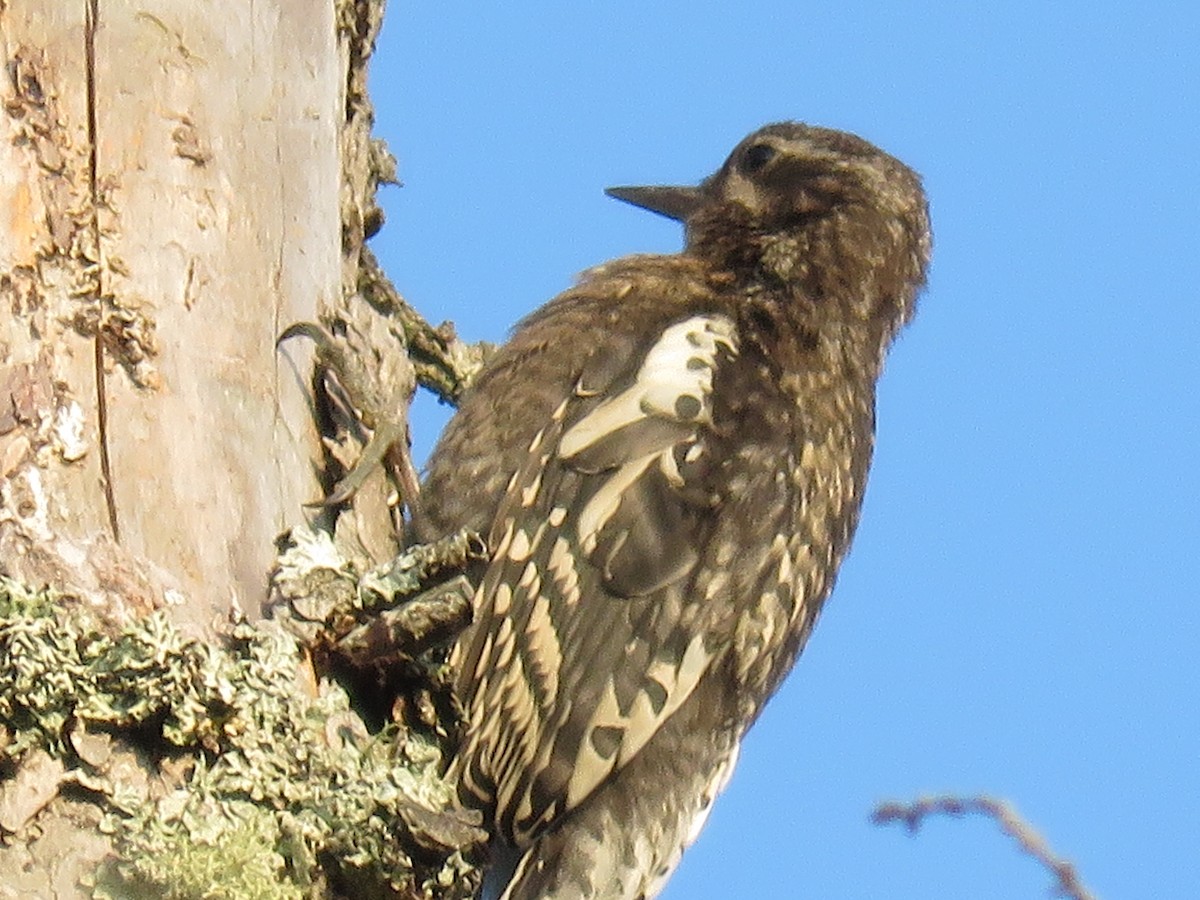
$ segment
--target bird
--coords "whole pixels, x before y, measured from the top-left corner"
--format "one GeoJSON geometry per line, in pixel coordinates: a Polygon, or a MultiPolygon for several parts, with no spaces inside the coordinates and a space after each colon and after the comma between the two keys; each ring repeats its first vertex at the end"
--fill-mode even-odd
{"type": "Polygon", "coordinates": [[[462,805],[482,811],[497,859],[511,858],[504,900],[655,897],[696,837],[734,767],[743,738],[790,669],[811,633],[858,523],[874,440],[876,384],[892,339],[913,316],[931,258],[928,202],[919,175],[891,155],[851,133],[789,121],[764,126],[740,142],[717,172],[696,185],[609,188],[608,195],[682,223],[686,237],[680,253],[632,255],[599,265],[520,323],[469,388],[430,457],[421,500],[434,527],[446,532],[467,526],[486,536],[489,549],[472,605],[473,620],[450,653],[454,687],[464,712],[463,740],[450,768],[462,805]]]}

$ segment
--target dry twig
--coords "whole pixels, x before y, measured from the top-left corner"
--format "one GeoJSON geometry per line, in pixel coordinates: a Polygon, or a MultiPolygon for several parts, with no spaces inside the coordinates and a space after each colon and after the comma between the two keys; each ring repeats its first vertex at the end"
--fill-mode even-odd
{"type": "Polygon", "coordinates": [[[873,823],[883,825],[901,821],[911,834],[916,832],[928,817],[936,815],[947,815],[955,817],[977,814],[992,818],[1002,830],[1015,840],[1026,854],[1037,860],[1056,877],[1055,893],[1071,900],[1097,900],[1096,896],[1083,885],[1073,864],[1055,854],[1043,838],[1006,802],[987,797],[960,797],[949,795],[919,799],[909,804],[886,802],[877,806],[872,816],[873,823]]]}

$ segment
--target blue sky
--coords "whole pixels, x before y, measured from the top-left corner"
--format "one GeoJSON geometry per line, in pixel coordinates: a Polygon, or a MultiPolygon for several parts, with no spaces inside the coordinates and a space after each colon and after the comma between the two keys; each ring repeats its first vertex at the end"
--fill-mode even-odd
{"type": "MultiPolygon", "coordinates": [[[[1102,898],[1195,897],[1200,883],[1200,564],[1200,9],[1194,4],[897,4],[760,2],[514,3],[392,4],[372,74],[379,129],[398,158],[405,187],[384,193],[389,223],[373,244],[402,292],[432,320],[454,319],[466,338],[500,340],[515,321],[568,285],[579,270],[619,254],[678,249],[679,227],[603,197],[606,184],[696,181],[714,170],[742,135],[769,121],[792,118],[859,132],[922,171],[931,200],[936,240],[932,276],[916,321],[895,346],[880,392],[878,450],[858,540],[806,654],[748,739],[733,781],[665,898],[1018,898],[1047,896],[1049,878],[984,820],[935,820],[916,838],[868,824],[874,803],[932,792],[990,793],[1013,801],[1102,898]]],[[[427,452],[446,414],[425,401],[416,422],[418,452],[427,452]]]]}

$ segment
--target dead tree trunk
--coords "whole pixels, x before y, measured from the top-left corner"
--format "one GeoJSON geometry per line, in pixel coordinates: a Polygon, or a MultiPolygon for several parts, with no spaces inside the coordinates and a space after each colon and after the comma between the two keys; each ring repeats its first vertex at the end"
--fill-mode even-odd
{"type": "Polygon", "coordinates": [[[221,14],[188,0],[151,4],[25,0],[0,11],[6,83],[0,129],[0,283],[4,397],[0,397],[7,522],[0,551],[10,573],[38,581],[45,552],[21,553],[51,534],[80,547],[112,544],[171,575],[200,617],[237,599],[249,608],[260,602],[276,535],[316,491],[304,450],[312,419],[273,342],[283,326],[342,296],[339,145],[345,78],[345,51],[337,45],[332,6],[325,0],[226,6],[221,14]]]}
{"type": "MultiPolygon", "coordinates": [[[[115,624],[173,603],[172,617],[196,635],[236,603],[253,613],[264,599],[276,535],[302,518],[302,503],[319,495],[313,460],[318,456],[300,347],[278,356],[274,341],[283,328],[352,293],[373,200],[364,67],[383,10],[379,0],[267,0],[213,5],[187,0],[10,0],[0,3],[0,450],[0,574],[29,586],[48,585],[115,624]]],[[[37,811],[41,839],[0,848],[0,897],[70,896],[108,846],[82,807],[60,797],[50,809],[27,801],[15,812],[0,799],[0,838],[20,828],[37,811]]]]}

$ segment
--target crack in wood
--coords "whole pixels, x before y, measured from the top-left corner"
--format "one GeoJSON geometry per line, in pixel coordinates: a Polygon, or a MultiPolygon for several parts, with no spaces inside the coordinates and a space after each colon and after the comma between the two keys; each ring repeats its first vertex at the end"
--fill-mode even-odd
{"type": "MultiPolygon", "coordinates": [[[[97,257],[94,300],[98,324],[103,324],[104,271],[99,219],[100,193],[98,178],[98,141],[95,42],[99,16],[98,0],[87,0],[84,33],[85,40],[88,150],[88,173],[91,202],[89,226],[92,230],[97,257]]],[[[93,341],[95,380],[97,397],[98,441],[104,495],[109,524],[114,540],[119,544],[121,540],[111,468],[111,457],[109,448],[104,339],[103,327],[99,327],[93,341]]]]}

